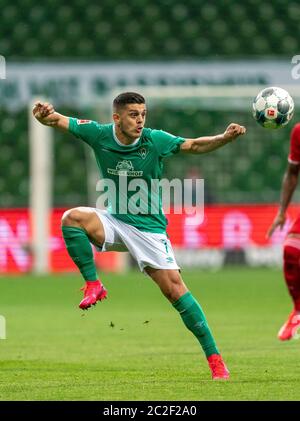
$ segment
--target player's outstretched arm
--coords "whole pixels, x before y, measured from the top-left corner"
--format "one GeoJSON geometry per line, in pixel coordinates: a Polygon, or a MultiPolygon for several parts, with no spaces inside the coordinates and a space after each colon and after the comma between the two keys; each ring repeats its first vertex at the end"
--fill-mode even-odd
{"type": "Polygon", "coordinates": [[[41,124],[68,131],[69,125],[69,117],[63,115],[56,112],[52,104],[47,103],[37,102],[33,108],[33,115],[41,124]]]}
{"type": "Polygon", "coordinates": [[[245,127],[235,123],[231,123],[227,128],[223,134],[212,136],[201,137],[193,139],[186,139],[181,145],[180,151],[187,153],[198,154],[207,153],[219,148],[236,139],[237,137],[246,133],[246,129],[245,127]]]}
{"type": "Polygon", "coordinates": [[[298,181],[300,166],[299,164],[288,163],[288,166],[283,177],[281,191],[280,200],[280,204],[278,212],[274,219],[274,220],[267,232],[267,238],[270,238],[276,229],[279,227],[282,229],[285,223],[286,219],[286,211],[292,198],[294,192],[296,188],[298,181]]]}

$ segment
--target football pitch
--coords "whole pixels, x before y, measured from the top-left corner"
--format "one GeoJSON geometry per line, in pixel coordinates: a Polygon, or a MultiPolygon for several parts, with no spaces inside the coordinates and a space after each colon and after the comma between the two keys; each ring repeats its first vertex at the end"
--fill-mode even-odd
{"type": "Polygon", "coordinates": [[[300,350],[300,341],[294,340],[284,343],[277,339],[277,331],[287,317],[292,307],[280,270],[239,268],[232,267],[215,272],[205,271],[183,271],[183,278],[188,286],[201,303],[220,349],[231,373],[231,379],[227,382],[213,382],[204,356],[195,338],[184,326],[178,314],[161,294],[156,285],[147,277],[134,271],[121,275],[104,274],[102,279],[108,290],[108,299],[86,312],[82,312],[77,306],[83,294],[79,290],[83,283],[78,275],[0,277],[0,314],[6,318],[6,339],[0,340],[0,400],[83,400],[114,401],[124,400],[143,401],[180,401],[299,400],[300,392],[299,360],[300,350]]]}

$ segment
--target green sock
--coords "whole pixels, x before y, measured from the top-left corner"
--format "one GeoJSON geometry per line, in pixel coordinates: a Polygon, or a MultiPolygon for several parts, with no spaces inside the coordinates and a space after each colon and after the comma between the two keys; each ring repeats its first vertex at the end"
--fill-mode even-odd
{"type": "Polygon", "coordinates": [[[195,335],[199,342],[207,358],[208,357],[213,354],[219,354],[217,347],[211,332],[204,314],[199,303],[195,299],[192,294],[188,291],[175,302],[174,301],[173,305],[180,314],[186,327],[195,335]]]}
{"type": "Polygon", "coordinates": [[[79,269],[82,275],[86,281],[96,281],[97,279],[96,266],[95,266],[92,248],[88,237],[86,233],[83,229],[76,227],[62,226],[62,231],[67,250],[70,256],[79,269]]]}

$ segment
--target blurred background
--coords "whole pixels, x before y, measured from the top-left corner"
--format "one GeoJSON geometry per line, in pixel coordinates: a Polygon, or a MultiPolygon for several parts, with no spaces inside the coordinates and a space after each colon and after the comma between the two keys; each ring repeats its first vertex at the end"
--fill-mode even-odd
{"type": "MultiPolygon", "coordinates": [[[[29,0],[0,0],[0,55],[6,60],[5,72],[0,81],[0,272],[61,271],[75,270],[73,264],[67,256],[60,233],[60,216],[65,209],[78,206],[95,206],[97,173],[90,150],[81,142],[69,135],[46,128],[46,132],[35,133],[30,116],[32,101],[37,98],[51,101],[59,112],[70,116],[106,122],[110,121],[112,98],[120,92],[134,88],[146,96],[149,112],[147,126],[162,129],[183,137],[195,137],[223,132],[231,121],[247,126],[247,136],[239,141],[210,154],[199,156],[176,156],[165,161],[165,178],[203,178],[205,182],[205,218],[203,223],[190,225],[186,216],[169,215],[169,232],[181,265],[217,268],[227,263],[275,266],[281,263],[281,244],[287,228],[299,209],[296,205],[291,207],[285,231],[277,233],[271,240],[265,240],[265,233],[276,212],[282,176],[286,166],[291,127],[299,120],[299,77],[297,65],[300,61],[299,40],[300,3],[296,1],[276,0],[265,4],[257,0],[246,0],[242,3],[232,0],[217,0],[213,2],[198,0],[128,0],[127,4],[114,0],[89,1],[73,0],[67,5],[57,0],[45,0],[41,5],[29,0]],[[295,100],[296,110],[292,123],[280,130],[267,130],[257,125],[252,116],[252,100],[260,90],[268,86],[284,86],[295,100]],[[39,153],[37,142],[47,142],[46,162],[39,153]],[[47,187],[36,187],[37,179],[46,180],[47,187]],[[48,210],[47,220],[39,219],[48,210]],[[42,227],[38,234],[36,226],[42,227]]],[[[98,265],[105,270],[125,271],[126,261],[112,254],[97,257],[98,265]]]]}

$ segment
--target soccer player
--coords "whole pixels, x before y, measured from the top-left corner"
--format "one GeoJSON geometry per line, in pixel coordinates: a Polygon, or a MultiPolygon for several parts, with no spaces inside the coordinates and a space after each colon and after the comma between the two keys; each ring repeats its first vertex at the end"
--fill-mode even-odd
{"type": "Polygon", "coordinates": [[[213,379],[229,379],[229,372],[220,354],[202,309],[183,281],[169,240],[166,234],[167,222],[161,207],[161,192],[152,192],[150,187],[152,181],[161,179],[162,171],[162,159],[179,152],[184,153],[200,154],[212,151],[229,143],[247,131],[244,127],[234,123],[230,124],[223,134],[190,139],[174,136],[164,131],[145,128],[146,106],[144,97],[137,93],[125,92],[117,96],[113,102],[113,124],[99,124],[98,122],[67,117],[56,112],[51,104],[38,102],[33,109],[33,114],[40,123],[70,132],[91,146],[94,152],[102,177],[114,184],[117,200],[112,207],[111,202],[115,199],[111,195],[108,210],[101,210],[96,208],[80,207],[69,210],[62,217],[62,233],[69,254],[79,269],[85,281],[84,296],[78,307],[86,309],[107,297],[107,292],[97,275],[92,251],[91,242],[100,251],[114,250],[119,251],[129,251],[138,264],[140,269],[152,278],[180,315],[185,325],[197,338],[207,358],[213,379]],[[150,203],[156,195],[159,204],[157,213],[147,207],[147,212],[130,212],[128,206],[133,193],[129,191],[125,192],[123,187],[125,178],[136,181],[145,190],[144,201],[150,203]],[[126,211],[119,211],[125,206],[126,211]]]}
{"type": "MultiPolygon", "coordinates": [[[[294,307],[287,320],[280,329],[278,333],[278,338],[283,341],[288,340],[295,337],[300,326],[300,214],[293,223],[288,233],[283,246],[283,264],[284,276],[286,284],[294,305],[294,307]]],[[[300,122],[292,128],[290,140],[290,150],[288,158],[288,165],[283,177],[280,200],[279,210],[271,226],[268,231],[267,236],[271,237],[276,228],[280,227],[282,229],[286,220],[286,212],[297,185],[300,166],[300,122]]]]}

